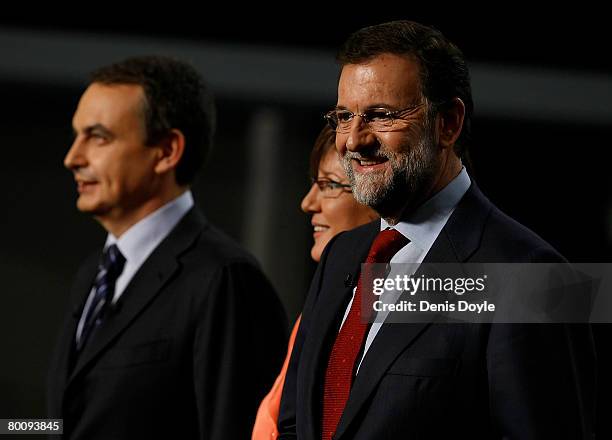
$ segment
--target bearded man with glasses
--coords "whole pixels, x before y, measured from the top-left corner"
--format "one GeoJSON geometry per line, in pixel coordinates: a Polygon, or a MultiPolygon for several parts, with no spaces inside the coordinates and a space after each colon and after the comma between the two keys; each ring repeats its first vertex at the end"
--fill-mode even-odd
{"type": "Polygon", "coordinates": [[[324,116],[336,133],[336,144],[356,200],[376,210],[382,219],[335,237],[327,246],[311,285],[286,378],[278,423],[280,439],[322,440],[413,439],[498,439],[591,438],[595,379],[590,330],[585,326],[559,324],[399,323],[388,318],[365,322],[361,315],[371,303],[371,289],[358,277],[363,263],[408,263],[417,268],[425,263],[564,263],[564,258],[541,238],[500,211],[484,196],[465,168],[473,108],[469,72],[462,52],[436,29],[405,20],[363,28],[350,36],[337,57],[341,65],[336,106],[324,116]]]}

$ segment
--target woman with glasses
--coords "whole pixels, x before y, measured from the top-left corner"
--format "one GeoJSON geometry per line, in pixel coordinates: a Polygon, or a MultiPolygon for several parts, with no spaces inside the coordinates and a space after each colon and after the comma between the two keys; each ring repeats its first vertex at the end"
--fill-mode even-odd
{"type": "MultiPolygon", "coordinates": [[[[330,127],[326,126],[322,130],[316,140],[311,154],[310,171],[313,184],[301,203],[301,209],[307,214],[312,216],[311,221],[314,241],[311,251],[311,258],[318,263],[327,244],[335,235],[343,231],[349,230],[377,219],[378,215],[371,209],[356,202],[352,195],[347,177],[335,148],[335,133],[330,127]]],[[[288,353],[281,371],[268,395],[264,398],[259,408],[253,431],[252,440],[268,440],[275,439],[278,434],[276,423],[278,416],[283,384],[300,318],[298,318],[291,335],[289,343],[288,353]]]]}

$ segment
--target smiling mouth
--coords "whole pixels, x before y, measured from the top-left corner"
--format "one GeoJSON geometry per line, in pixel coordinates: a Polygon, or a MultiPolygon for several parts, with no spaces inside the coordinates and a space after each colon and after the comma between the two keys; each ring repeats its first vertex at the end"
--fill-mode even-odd
{"type": "Polygon", "coordinates": [[[313,236],[316,237],[320,236],[320,235],[329,230],[329,226],[325,225],[317,224],[312,224],[313,228],[313,236]]]}
{"type": "Polygon", "coordinates": [[[383,168],[388,159],[384,157],[375,157],[371,158],[353,158],[354,167],[355,171],[360,172],[374,171],[378,169],[383,168]]]}

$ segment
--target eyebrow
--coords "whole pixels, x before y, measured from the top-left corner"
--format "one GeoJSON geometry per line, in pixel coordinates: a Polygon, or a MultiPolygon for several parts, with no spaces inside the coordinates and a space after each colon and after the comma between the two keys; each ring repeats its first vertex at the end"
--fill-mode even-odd
{"type": "MultiPolygon", "coordinates": [[[[392,111],[398,107],[396,106],[390,105],[387,103],[377,103],[366,106],[363,111],[365,111],[373,109],[380,108],[392,111]]],[[[347,107],[343,106],[336,105],[335,109],[338,110],[345,110],[350,111],[347,107]]]]}
{"type": "MultiPolygon", "coordinates": [[[[107,128],[103,125],[99,123],[97,123],[86,127],[82,130],[86,135],[90,135],[94,132],[98,132],[103,135],[110,137],[112,137],[113,133],[107,128]]],[[[76,129],[73,126],[73,133],[75,136],[78,134],[76,129]]]]}

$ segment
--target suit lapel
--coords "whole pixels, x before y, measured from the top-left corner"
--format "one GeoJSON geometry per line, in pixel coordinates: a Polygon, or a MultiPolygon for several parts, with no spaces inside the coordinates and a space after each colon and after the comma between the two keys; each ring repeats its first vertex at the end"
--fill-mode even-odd
{"type": "Polygon", "coordinates": [[[86,261],[79,271],[72,286],[70,296],[70,311],[65,320],[60,337],[58,341],[57,356],[53,364],[52,375],[52,379],[56,392],[52,393],[56,408],[61,408],[65,387],[69,376],[73,368],[75,340],[76,331],[83,307],[87,299],[95,276],[97,271],[97,263],[100,257],[100,253],[97,253],[86,261]]]}
{"type": "MultiPolygon", "coordinates": [[[[383,325],[366,354],[360,367],[360,372],[356,377],[346,406],[338,425],[334,438],[341,438],[357,415],[364,404],[376,388],[388,369],[399,355],[423,333],[431,323],[417,323],[411,324],[401,323],[399,318],[395,320],[390,317],[389,322],[383,325]]],[[[456,263],[466,261],[479,245],[485,222],[491,207],[490,203],[480,192],[473,182],[435,241],[416,274],[418,276],[428,263],[456,263]]]]}
{"type": "MultiPolygon", "coordinates": [[[[479,247],[486,222],[492,210],[492,204],[480,191],[475,182],[472,182],[470,187],[462,199],[449,219],[442,232],[446,235],[448,250],[452,249],[458,262],[466,262],[470,257],[479,247]]],[[[436,258],[441,258],[444,256],[436,253],[443,250],[442,248],[436,249],[432,248],[433,253],[431,257],[425,260],[429,262],[437,262],[436,258]]]]}
{"type": "Polygon", "coordinates": [[[119,302],[116,309],[100,328],[96,330],[96,334],[86,346],[80,355],[73,371],[68,381],[68,385],[77,376],[107,348],[140,314],[159,293],[165,284],[179,268],[178,256],[188,249],[206,225],[204,218],[196,209],[192,208],[172,231],[153,252],[134,276],[128,285],[119,302]]]}

